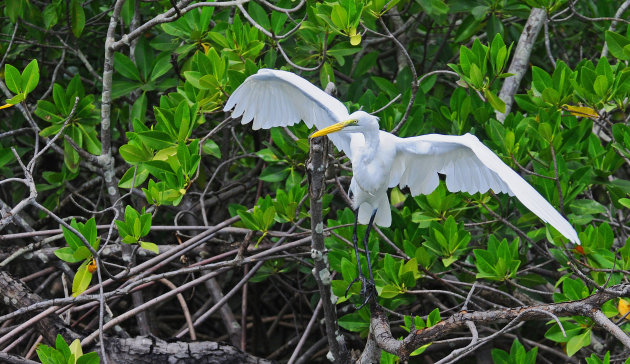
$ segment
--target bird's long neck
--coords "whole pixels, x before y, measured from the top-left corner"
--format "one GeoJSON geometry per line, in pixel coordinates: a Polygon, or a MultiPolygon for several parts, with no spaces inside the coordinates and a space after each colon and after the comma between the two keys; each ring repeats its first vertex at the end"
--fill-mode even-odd
{"type": "Polygon", "coordinates": [[[364,148],[362,152],[362,156],[363,161],[368,162],[374,158],[378,152],[378,149],[380,141],[379,135],[380,133],[379,129],[375,128],[374,129],[364,130],[362,133],[364,137],[365,143],[364,148]]]}

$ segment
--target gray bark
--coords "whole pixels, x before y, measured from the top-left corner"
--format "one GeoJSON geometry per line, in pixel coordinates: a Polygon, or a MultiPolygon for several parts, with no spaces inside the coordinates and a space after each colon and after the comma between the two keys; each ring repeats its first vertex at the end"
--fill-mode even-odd
{"type": "Polygon", "coordinates": [[[231,364],[235,363],[254,364],[270,364],[274,362],[247,354],[229,345],[220,343],[204,341],[200,342],[168,342],[159,339],[146,337],[138,337],[126,339],[105,339],[105,346],[109,358],[112,362],[119,363],[150,364],[160,363],[179,364],[231,364]]]}
{"type": "Polygon", "coordinates": [[[496,113],[497,119],[503,123],[507,114],[509,113],[513,104],[514,97],[520,85],[521,80],[528,69],[530,56],[536,39],[546,19],[546,13],[544,9],[536,8],[532,8],[531,12],[522,32],[515,50],[512,62],[507,72],[515,75],[507,78],[506,78],[498,97],[505,102],[505,113],[496,113]]]}

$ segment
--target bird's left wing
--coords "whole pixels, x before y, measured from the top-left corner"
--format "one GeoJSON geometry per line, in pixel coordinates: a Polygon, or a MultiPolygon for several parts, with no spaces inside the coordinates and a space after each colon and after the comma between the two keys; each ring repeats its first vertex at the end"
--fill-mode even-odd
{"type": "Polygon", "coordinates": [[[454,136],[446,135],[431,134],[408,138],[396,138],[396,155],[390,176],[389,186],[409,187],[413,195],[431,193],[439,184],[438,173],[446,175],[446,185],[449,191],[461,191],[471,193],[486,192],[491,188],[495,193],[502,192],[516,196],[526,207],[574,243],[580,244],[576,231],[566,219],[542,196],[527,182],[473,135],[454,136]]]}
{"type": "MultiPolygon", "coordinates": [[[[233,109],[232,118],[242,116],[241,123],[246,124],[253,120],[252,128],[256,130],[261,128],[268,129],[272,127],[293,125],[302,119],[309,128],[315,125],[319,130],[349,118],[348,110],[340,101],[329,95],[305,79],[293,73],[281,70],[261,69],[255,74],[247,78],[232,94],[227,101],[224,108],[226,112],[233,109]]],[[[328,135],[330,139],[338,149],[342,150],[350,157],[350,135],[337,133],[328,135]]]]}

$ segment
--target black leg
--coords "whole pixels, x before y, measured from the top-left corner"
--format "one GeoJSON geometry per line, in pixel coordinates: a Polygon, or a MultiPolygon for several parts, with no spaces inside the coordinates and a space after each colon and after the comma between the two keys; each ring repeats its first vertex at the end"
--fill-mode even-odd
{"type": "Polygon", "coordinates": [[[350,288],[356,281],[360,281],[362,285],[361,292],[361,296],[364,297],[364,301],[358,309],[362,308],[376,293],[375,284],[371,267],[371,263],[368,246],[369,236],[375,217],[377,210],[373,211],[369,221],[363,241],[363,243],[366,254],[369,276],[369,281],[363,274],[361,267],[358,243],[357,225],[358,223],[358,208],[355,212],[355,219],[353,233],[353,245],[357,262],[358,270],[358,277],[353,280],[347,287],[345,295],[347,298],[347,294],[350,288]]]}
{"type": "Polygon", "coordinates": [[[350,288],[355,282],[359,280],[363,281],[364,277],[362,272],[360,258],[359,254],[358,239],[357,231],[358,217],[358,207],[355,211],[355,217],[352,240],[357,262],[358,270],[358,277],[353,280],[348,286],[346,290],[345,294],[346,298],[350,288]]]}
{"type": "Polygon", "coordinates": [[[370,256],[368,244],[370,232],[378,209],[373,210],[373,211],[369,221],[363,241],[363,243],[366,255],[369,275],[370,278],[369,281],[363,277],[362,295],[365,299],[361,307],[367,303],[374,296],[376,292],[375,287],[375,283],[371,266],[370,256]]]}

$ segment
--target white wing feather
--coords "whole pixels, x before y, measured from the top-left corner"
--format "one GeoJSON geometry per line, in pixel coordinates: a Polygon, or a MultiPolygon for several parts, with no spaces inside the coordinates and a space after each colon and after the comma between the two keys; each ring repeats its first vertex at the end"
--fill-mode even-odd
{"type": "Polygon", "coordinates": [[[397,186],[409,187],[413,195],[428,194],[439,185],[438,173],[446,175],[446,185],[449,191],[464,191],[472,194],[478,192],[484,193],[491,189],[496,193],[501,192],[516,196],[525,206],[544,221],[550,224],[573,243],[580,244],[576,231],[566,219],[542,196],[528,183],[474,136],[470,134],[459,136],[431,134],[408,138],[396,138],[397,153],[390,175],[389,187],[397,186]]]}
{"type": "MultiPolygon", "coordinates": [[[[329,95],[308,81],[293,73],[279,70],[261,69],[256,74],[249,77],[235,90],[229,98],[224,108],[226,112],[233,109],[232,118],[242,116],[241,123],[246,124],[253,120],[252,128],[256,130],[261,128],[268,129],[273,127],[294,125],[302,119],[310,129],[314,124],[319,130],[340,121],[349,119],[349,114],[346,108],[340,101],[329,95]]],[[[327,135],[335,146],[346,153],[350,158],[350,135],[341,133],[327,135]]]]}

